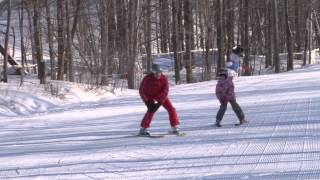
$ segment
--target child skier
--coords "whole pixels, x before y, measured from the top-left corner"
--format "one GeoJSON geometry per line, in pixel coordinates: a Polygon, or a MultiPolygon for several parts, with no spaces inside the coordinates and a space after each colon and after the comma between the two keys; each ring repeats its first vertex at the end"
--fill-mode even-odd
{"type": "Polygon", "coordinates": [[[235,125],[240,125],[246,122],[244,114],[241,108],[237,102],[236,101],[234,89],[234,85],[232,80],[233,78],[232,76],[228,76],[228,71],[227,69],[223,69],[219,71],[219,79],[216,86],[216,95],[220,103],[220,108],[216,116],[216,126],[221,127],[221,122],[223,118],[224,114],[227,109],[228,101],[231,105],[233,110],[236,114],[240,122],[235,125]]]}

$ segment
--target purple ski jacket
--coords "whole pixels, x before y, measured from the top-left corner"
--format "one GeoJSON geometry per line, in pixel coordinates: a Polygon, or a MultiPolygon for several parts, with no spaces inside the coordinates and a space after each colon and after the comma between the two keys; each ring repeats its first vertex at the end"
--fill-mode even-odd
{"type": "Polygon", "coordinates": [[[221,104],[227,104],[230,100],[234,100],[235,98],[234,85],[232,79],[232,77],[227,77],[229,78],[223,79],[218,80],[216,87],[216,95],[219,100],[221,104]]]}

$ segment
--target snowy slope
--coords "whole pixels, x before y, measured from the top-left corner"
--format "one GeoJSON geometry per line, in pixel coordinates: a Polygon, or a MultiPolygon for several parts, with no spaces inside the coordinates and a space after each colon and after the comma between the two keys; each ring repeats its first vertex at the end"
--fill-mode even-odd
{"type": "MultiPolygon", "coordinates": [[[[138,91],[127,91],[126,95],[93,102],[72,103],[60,105],[58,101],[39,97],[32,93],[26,91],[22,94],[29,100],[24,103],[26,109],[30,108],[28,104],[36,104],[44,109],[37,114],[37,108],[32,108],[34,112],[22,113],[14,113],[14,109],[3,111],[0,121],[0,179],[153,179],[320,179],[320,80],[320,64],[288,73],[250,77],[240,77],[235,80],[237,100],[242,107],[249,122],[247,126],[237,127],[232,125],[238,121],[230,106],[222,123],[222,128],[212,127],[219,104],[214,95],[215,81],[171,87],[170,96],[177,110],[181,120],[181,127],[188,135],[184,137],[167,136],[159,139],[153,139],[133,137],[138,131],[140,121],[146,109],[138,96],[138,91]]],[[[154,118],[151,131],[157,133],[165,133],[169,128],[168,116],[162,107],[154,118]]],[[[2,95],[1,98],[10,101],[10,97],[2,95]]],[[[14,93],[19,97],[19,92],[14,93]]]]}

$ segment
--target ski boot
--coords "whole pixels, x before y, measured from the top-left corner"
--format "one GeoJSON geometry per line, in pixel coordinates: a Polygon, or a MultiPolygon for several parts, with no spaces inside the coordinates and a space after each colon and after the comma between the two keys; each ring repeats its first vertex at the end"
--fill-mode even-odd
{"type": "Polygon", "coordinates": [[[244,124],[248,122],[244,119],[241,119],[239,123],[235,124],[235,126],[239,126],[244,124]]]}
{"type": "Polygon", "coordinates": [[[172,127],[170,131],[169,130],[169,134],[175,135],[178,136],[186,136],[186,133],[181,131],[180,130],[177,126],[176,127],[172,127]]]}
{"type": "Polygon", "coordinates": [[[220,125],[221,121],[222,120],[216,120],[216,122],[215,126],[220,127],[222,127],[221,123],[220,125]]]}
{"type": "Polygon", "coordinates": [[[177,127],[172,127],[170,133],[173,134],[178,134],[176,135],[180,134],[180,129],[177,127]]]}
{"type": "Polygon", "coordinates": [[[150,136],[150,133],[148,128],[141,128],[138,135],[141,136],[150,136]]]}

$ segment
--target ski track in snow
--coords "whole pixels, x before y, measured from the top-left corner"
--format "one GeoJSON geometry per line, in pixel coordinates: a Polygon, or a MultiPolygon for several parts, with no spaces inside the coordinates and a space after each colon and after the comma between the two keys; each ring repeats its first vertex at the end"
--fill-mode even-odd
{"type": "MultiPolygon", "coordinates": [[[[233,126],[237,121],[236,116],[229,106],[222,123],[223,127],[219,128],[213,126],[219,105],[214,93],[216,81],[176,86],[171,88],[170,97],[177,110],[181,120],[181,129],[187,133],[186,137],[167,136],[163,138],[155,139],[133,137],[138,132],[141,119],[146,110],[138,96],[130,96],[112,100],[59,107],[48,112],[25,116],[20,116],[9,119],[3,118],[0,122],[0,179],[143,179],[265,179],[320,179],[320,92],[320,66],[316,65],[293,72],[274,75],[267,75],[251,77],[240,77],[235,80],[237,100],[243,109],[249,123],[239,127],[233,126]]],[[[162,107],[156,114],[152,123],[151,131],[155,133],[163,133],[169,130],[168,115],[162,107]]]]}

